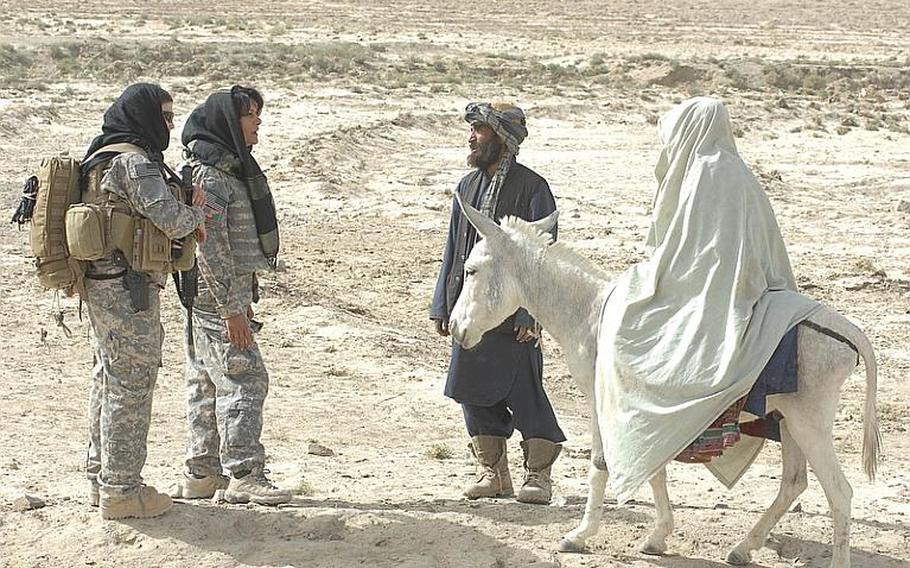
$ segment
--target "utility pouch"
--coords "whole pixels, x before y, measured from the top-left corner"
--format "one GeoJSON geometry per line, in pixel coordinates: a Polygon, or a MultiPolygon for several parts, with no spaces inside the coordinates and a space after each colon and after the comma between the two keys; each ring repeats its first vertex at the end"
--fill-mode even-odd
{"type": "Polygon", "coordinates": [[[70,206],[67,210],[65,216],[65,228],[67,247],[72,258],[84,261],[92,261],[104,258],[109,251],[106,236],[107,232],[106,227],[108,223],[106,212],[103,208],[93,204],[80,203],[70,206]]]}
{"type": "Polygon", "coordinates": [[[182,240],[180,256],[174,261],[173,270],[182,272],[191,270],[195,265],[196,238],[194,232],[182,238],[182,240]]]}
{"type": "Polygon", "coordinates": [[[134,218],[127,212],[117,210],[113,209],[110,213],[109,223],[110,229],[111,248],[119,250],[127,259],[131,255],[133,250],[134,228],[134,218]]]}
{"type": "Polygon", "coordinates": [[[82,265],[76,261],[64,255],[55,256],[36,259],[36,266],[39,282],[44,288],[51,289],[64,289],[72,287],[81,278],[83,271],[82,265]]]}
{"type": "Polygon", "coordinates": [[[153,224],[149,219],[141,218],[136,221],[141,224],[143,237],[141,249],[141,256],[139,260],[139,266],[133,266],[134,270],[157,273],[170,273],[172,269],[170,254],[171,242],[164,233],[153,224]]]}

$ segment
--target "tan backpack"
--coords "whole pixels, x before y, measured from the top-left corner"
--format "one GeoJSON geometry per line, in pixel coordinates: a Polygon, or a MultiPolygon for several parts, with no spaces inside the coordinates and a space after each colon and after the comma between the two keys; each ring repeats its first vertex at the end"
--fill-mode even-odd
{"type": "Polygon", "coordinates": [[[66,243],[65,222],[65,215],[70,204],[81,202],[80,175],[80,162],[74,158],[59,156],[55,156],[42,159],[37,173],[38,189],[30,230],[30,244],[32,252],[36,259],[36,271],[40,283],[44,288],[63,291],[67,295],[71,295],[80,289],[83,272],[82,264],[70,258],[66,243]]]}

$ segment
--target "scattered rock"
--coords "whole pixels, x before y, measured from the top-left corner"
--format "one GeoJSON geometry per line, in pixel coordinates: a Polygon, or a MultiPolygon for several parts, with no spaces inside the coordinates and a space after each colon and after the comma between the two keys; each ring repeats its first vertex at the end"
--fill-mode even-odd
{"type": "Polygon", "coordinates": [[[802,507],[801,502],[799,502],[794,506],[792,507],[791,512],[795,513],[799,513],[803,511],[802,507]]]}
{"type": "Polygon", "coordinates": [[[577,448],[564,446],[563,454],[568,457],[575,459],[591,460],[591,452],[590,448],[577,448]]]}
{"type": "Polygon", "coordinates": [[[854,277],[851,277],[840,279],[834,282],[837,285],[849,291],[853,291],[862,290],[876,285],[881,282],[881,278],[862,276],[858,276],[854,277]]]}
{"type": "Polygon", "coordinates": [[[717,503],[714,505],[714,509],[728,509],[730,508],[728,504],[724,503],[717,503]]]}
{"type": "Polygon", "coordinates": [[[13,502],[13,509],[18,512],[24,512],[24,511],[42,508],[46,505],[44,501],[38,497],[26,494],[13,502]]]}
{"type": "Polygon", "coordinates": [[[10,470],[19,470],[19,465],[17,461],[13,460],[7,465],[7,469],[10,470]]]}
{"type": "Polygon", "coordinates": [[[135,544],[140,537],[132,527],[128,525],[120,523],[105,523],[103,528],[104,534],[104,541],[107,545],[112,546],[131,545],[135,544]]]}
{"type": "Polygon", "coordinates": [[[303,529],[298,535],[310,540],[325,540],[332,541],[343,540],[346,532],[346,521],[342,518],[334,514],[321,514],[307,520],[303,525],[303,529]]]}
{"type": "Polygon", "coordinates": [[[211,500],[212,504],[222,504],[226,502],[224,495],[226,490],[222,489],[219,489],[215,491],[215,492],[211,500]]]}
{"type": "Polygon", "coordinates": [[[335,453],[332,449],[325,446],[314,440],[310,440],[307,453],[313,455],[321,456],[326,457],[330,457],[335,455],[335,453]]]}
{"type": "Polygon", "coordinates": [[[910,201],[905,200],[901,199],[896,207],[897,212],[910,213],[910,201]]]}

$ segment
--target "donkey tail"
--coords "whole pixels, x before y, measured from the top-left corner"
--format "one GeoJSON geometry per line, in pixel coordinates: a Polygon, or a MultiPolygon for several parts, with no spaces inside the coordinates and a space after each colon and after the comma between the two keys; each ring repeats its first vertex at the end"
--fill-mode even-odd
{"type": "Polygon", "coordinates": [[[846,324],[843,328],[844,335],[849,339],[863,360],[866,374],[866,384],[863,422],[864,434],[862,451],[864,470],[869,480],[874,480],[880,460],[882,440],[878,422],[876,401],[877,391],[877,363],[871,342],[862,330],[844,317],[843,319],[846,324]]]}

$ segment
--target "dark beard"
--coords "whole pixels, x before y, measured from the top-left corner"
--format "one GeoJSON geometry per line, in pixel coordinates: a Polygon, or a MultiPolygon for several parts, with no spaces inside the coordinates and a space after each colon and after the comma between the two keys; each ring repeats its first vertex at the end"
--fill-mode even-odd
{"type": "Polygon", "coordinates": [[[471,152],[467,158],[467,163],[469,167],[473,167],[481,169],[486,169],[490,166],[499,161],[502,153],[503,145],[499,140],[492,138],[479,145],[479,153],[471,152]]]}

